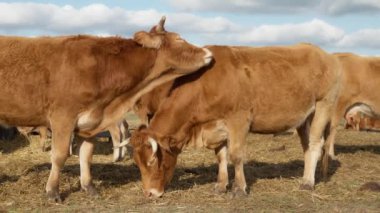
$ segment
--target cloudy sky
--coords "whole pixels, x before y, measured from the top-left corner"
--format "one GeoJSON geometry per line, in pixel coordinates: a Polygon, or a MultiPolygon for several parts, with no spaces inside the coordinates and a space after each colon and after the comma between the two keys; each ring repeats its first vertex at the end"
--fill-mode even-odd
{"type": "Polygon", "coordinates": [[[178,32],[187,40],[198,45],[215,44],[262,46],[267,45],[286,45],[301,42],[308,42],[316,44],[331,52],[353,52],[363,55],[380,55],[380,0],[106,0],[91,1],[87,0],[46,0],[24,1],[14,0],[0,2],[0,34],[28,36],[80,34],[92,34],[104,36],[111,35],[118,35],[129,37],[136,31],[147,30],[159,20],[162,15],[167,15],[167,30],[178,32]]]}

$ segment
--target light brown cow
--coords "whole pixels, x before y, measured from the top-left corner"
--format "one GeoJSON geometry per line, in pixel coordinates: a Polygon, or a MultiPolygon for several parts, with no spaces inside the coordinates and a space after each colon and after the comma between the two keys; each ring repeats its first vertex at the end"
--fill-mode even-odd
{"type": "Polygon", "coordinates": [[[337,105],[331,122],[330,135],[325,144],[325,149],[326,151],[323,160],[323,170],[324,176],[327,176],[328,162],[329,157],[335,159],[334,146],[335,136],[337,132],[337,127],[347,111],[353,106],[362,108],[362,112],[373,118],[380,118],[380,96],[377,91],[380,91],[380,58],[376,57],[362,57],[349,53],[339,53],[334,55],[340,60],[342,68],[342,86],[340,91],[337,105]]]}
{"type": "Polygon", "coordinates": [[[349,109],[345,115],[345,121],[346,121],[345,125],[345,129],[353,129],[357,131],[365,130],[367,131],[376,130],[380,130],[380,120],[372,117],[366,114],[367,109],[366,108],[364,104],[358,106],[354,106],[349,109]]]}
{"type": "MultiPolygon", "coordinates": [[[[211,123],[211,127],[205,134],[205,138],[215,138],[216,145],[211,143],[213,148],[218,147],[221,156],[226,155],[228,150],[229,157],[235,167],[235,179],[232,189],[236,195],[246,194],[246,184],[243,169],[246,136],[249,131],[257,133],[275,133],[297,126],[304,144],[309,144],[305,149],[305,168],[302,187],[309,189],[314,186],[314,174],[317,161],[321,153],[322,143],[320,139],[331,116],[339,88],[340,66],[336,58],[311,45],[304,44],[288,47],[270,47],[260,48],[213,46],[207,47],[213,52],[215,63],[194,74],[177,79],[179,86],[173,89],[169,97],[163,101],[147,129],[141,128],[133,133],[130,142],[134,148],[134,159],[141,171],[144,192],[146,196],[160,197],[164,191],[164,187],[172,177],[177,158],[183,147],[193,137],[194,129],[204,124],[211,123]],[[310,128],[305,122],[312,119],[311,114],[314,114],[310,128]],[[223,141],[223,135],[229,139],[225,145],[223,141]]],[[[218,182],[216,186],[220,191],[225,191],[228,180],[226,164],[220,163],[219,168],[218,182]]]]}
{"type": "MultiPolygon", "coordinates": [[[[133,40],[116,37],[103,38],[90,36],[45,37],[35,38],[9,37],[0,37],[0,77],[2,86],[0,90],[0,124],[15,126],[49,126],[52,131],[52,167],[46,187],[47,195],[50,200],[61,201],[59,194],[59,180],[60,172],[69,154],[70,138],[73,132],[85,137],[91,137],[106,129],[111,125],[121,121],[125,113],[131,109],[137,99],[142,95],[157,86],[180,76],[193,72],[210,63],[212,56],[211,52],[204,48],[198,48],[188,43],[177,34],[165,31],[164,26],[164,18],[149,32],[142,31],[135,33],[133,40]]],[[[90,167],[93,149],[93,144],[85,140],[80,147],[81,187],[91,195],[97,194],[92,182],[90,167]]]]}
{"type": "Polygon", "coordinates": [[[380,130],[380,120],[375,118],[370,117],[363,113],[359,111],[356,111],[352,112],[351,110],[346,113],[345,118],[346,122],[345,127],[345,129],[352,129],[358,131],[373,131],[380,130]]]}
{"type": "MultiPolygon", "coordinates": [[[[222,193],[226,191],[226,187],[228,183],[228,176],[227,167],[228,163],[227,154],[227,147],[226,145],[228,137],[228,132],[224,123],[219,121],[213,121],[195,126],[191,129],[190,138],[187,145],[197,148],[203,147],[214,150],[217,157],[219,170],[218,175],[218,180],[215,186],[215,192],[222,193]]],[[[168,98],[173,88],[177,87],[180,83],[177,81],[170,81],[154,89],[150,92],[142,96],[136,103],[134,107],[134,111],[138,116],[144,125],[148,125],[155,112],[159,109],[160,104],[167,98],[168,98]]],[[[116,147],[125,147],[129,142],[127,139],[124,143],[116,147]]],[[[182,77],[182,82],[186,79],[191,79],[190,75],[182,77]]]]}

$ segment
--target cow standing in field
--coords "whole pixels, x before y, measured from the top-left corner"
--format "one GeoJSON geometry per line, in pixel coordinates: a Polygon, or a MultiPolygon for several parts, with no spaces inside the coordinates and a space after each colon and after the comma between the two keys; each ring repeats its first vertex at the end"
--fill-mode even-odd
{"type": "MultiPolygon", "coordinates": [[[[235,167],[235,179],[232,189],[233,193],[237,195],[246,194],[246,184],[243,168],[246,136],[248,132],[263,133],[274,133],[297,127],[303,143],[308,145],[305,149],[305,167],[302,188],[311,189],[314,185],[315,168],[323,145],[321,138],[328,123],[335,105],[339,89],[340,71],[340,66],[336,58],[311,45],[302,44],[290,47],[268,47],[262,48],[211,46],[206,48],[211,49],[215,60],[213,64],[201,69],[201,71],[177,80],[178,84],[172,91],[169,97],[161,103],[148,128],[141,128],[133,133],[130,142],[134,149],[133,157],[141,172],[144,192],[146,196],[160,197],[163,193],[165,185],[171,180],[178,155],[184,146],[193,136],[194,128],[199,128],[199,125],[211,124],[208,134],[212,136],[226,136],[229,140],[223,144],[223,138],[215,140],[220,142],[212,146],[218,147],[219,155],[226,159],[228,154],[235,167]],[[310,126],[305,124],[311,121],[310,126]]],[[[224,192],[228,183],[227,164],[219,164],[219,173],[216,187],[218,191],[224,192]]]]}
{"type": "Polygon", "coordinates": [[[380,89],[380,58],[376,57],[362,57],[349,53],[337,53],[339,54],[334,54],[338,59],[342,67],[342,84],[340,92],[338,96],[337,106],[334,111],[331,121],[331,127],[329,130],[330,134],[325,144],[325,154],[323,158],[323,173],[325,177],[327,177],[329,156],[330,157],[335,160],[334,144],[338,126],[340,121],[351,107],[353,106],[368,116],[376,119],[380,119],[380,96],[378,92],[380,89]]]}
{"type": "MultiPolygon", "coordinates": [[[[0,37],[0,124],[15,126],[49,126],[52,131],[52,166],[46,188],[47,195],[50,200],[61,201],[59,194],[59,180],[60,172],[69,154],[70,138],[74,132],[83,137],[91,137],[104,130],[110,126],[121,121],[125,113],[131,109],[137,99],[142,95],[157,86],[180,76],[193,72],[210,63],[212,56],[211,52],[204,48],[198,48],[188,43],[177,34],[165,31],[164,26],[164,19],[149,32],[136,32],[133,39],[126,39],[118,37],[103,38],[90,36],[47,37],[33,38],[11,37],[0,37]]],[[[81,177],[81,187],[92,196],[97,194],[92,182],[90,167],[93,149],[93,143],[85,140],[81,144],[79,156],[81,177]]]]}

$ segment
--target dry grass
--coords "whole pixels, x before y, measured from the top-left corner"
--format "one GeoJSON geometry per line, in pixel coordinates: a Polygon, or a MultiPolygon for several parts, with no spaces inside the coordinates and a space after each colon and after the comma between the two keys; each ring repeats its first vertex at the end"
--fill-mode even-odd
{"type": "MultiPolygon", "coordinates": [[[[366,132],[357,132],[340,130],[337,139],[338,143],[337,147],[338,159],[330,167],[331,179],[327,182],[319,182],[313,192],[302,191],[298,189],[303,170],[303,155],[297,136],[289,135],[274,137],[270,135],[250,135],[247,148],[247,162],[244,169],[250,194],[245,198],[232,198],[229,193],[222,195],[214,195],[213,189],[217,171],[216,160],[212,151],[205,149],[186,149],[180,156],[174,178],[163,198],[153,200],[145,199],[142,194],[139,170],[130,158],[120,163],[112,163],[111,146],[108,142],[98,142],[94,158],[93,175],[95,184],[101,194],[100,198],[95,199],[88,197],[85,193],[80,191],[78,158],[74,156],[70,157],[62,173],[60,189],[64,199],[63,204],[53,204],[46,201],[44,191],[50,167],[49,154],[41,152],[33,137],[30,145],[24,138],[20,137],[13,141],[0,141],[0,160],[0,211],[87,212],[158,212],[252,212],[309,212],[313,211],[322,212],[380,212],[380,192],[360,190],[361,186],[368,182],[380,182],[380,133],[366,132]]],[[[233,168],[229,167],[230,177],[233,180],[233,168]]]]}

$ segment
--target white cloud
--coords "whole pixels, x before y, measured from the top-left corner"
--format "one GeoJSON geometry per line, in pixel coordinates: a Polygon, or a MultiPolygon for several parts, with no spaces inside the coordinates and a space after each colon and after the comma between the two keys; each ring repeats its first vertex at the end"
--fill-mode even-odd
{"type": "Polygon", "coordinates": [[[177,29],[182,32],[201,33],[217,33],[229,31],[236,31],[240,27],[236,24],[226,19],[227,18],[220,17],[204,18],[190,14],[186,13],[177,13],[175,14],[169,14],[168,17],[171,21],[170,22],[174,29],[177,29]]]}
{"type": "Polygon", "coordinates": [[[379,49],[380,47],[380,29],[363,29],[356,32],[346,35],[338,42],[337,43],[337,47],[348,48],[375,48],[379,49]]]}
{"type": "MultiPolygon", "coordinates": [[[[111,8],[101,4],[93,4],[80,8],[76,8],[70,5],[60,6],[52,4],[24,3],[0,3],[0,28],[3,32],[6,31],[14,32],[18,30],[38,30],[43,34],[47,33],[58,34],[82,33],[105,34],[120,34],[129,35],[138,30],[149,30],[150,27],[157,23],[160,18],[163,14],[153,9],[134,11],[128,10],[118,7],[111,8]]],[[[209,33],[214,33],[231,30],[235,28],[235,24],[228,20],[222,17],[215,17],[207,18],[185,13],[168,13],[167,16],[167,24],[169,31],[189,32],[196,33],[200,32],[209,33]]]]}
{"type": "Polygon", "coordinates": [[[171,5],[176,8],[183,11],[204,11],[221,12],[244,13],[283,13],[287,14],[300,13],[316,13],[332,15],[341,15],[353,13],[373,13],[380,12],[380,0],[226,0],[222,1],[218,0],[210,0],[206,1],[202,0],[168,0],[171,5]]]}
{"type": "Polygon", "coordinates": [[[324,21],[317,19],[311,20],[313,21],[303,23],[295,24],[271,25],[263,25],[252,29],[238,36],[238,40],[244,43],[249,43],[284,44],[290,44],[300,42],[308,42],[316,44],[323,45],[330,44],[338,41],[343,38],[344,34],[343,30],[328,24],[324,21]]]}
{"type": "Polygon", "coordinates": [[[158,21],[162,14],[154,10],[136,11],[128,11],[118,7],[110,8],[101,4],[93,4],[80,8],[75,8],[69,5],[59,6],[52,4],[24,3],[0,3],[0,28],[3,30],[11,30],[39,29],[40,31],[54,33],[102,33],[129,34],[136,30],[146,28],[158,21]]]}
{"type": "Polygon", "coordinates": [[[321,6],[321,10],[325,13],[331,15],[340,15],[356,13],[376,13],[380,12],[380,1],[378,0],[333,0],[335,1],[327,0],[322,0],[321,6]]]}
{"type": "MultiPolygon", "coordinates": [[[[184,12],[163,14],[155,9],[134,11],[116,7],[111,8],[101,4],[92,4],[84,7],[78,8],[69,5],[61,6],[50,4],[24,3],[0,3],[0,32],[2,33],[34,36],[38,35],[71,34],[86,33],[104,36],[117,34],[130,36],[134,32],[141,30],[149,30],[151,26],[157,23],[162,15],[167,15],[167,30],[178,32],[185,38],[195,38],[193,42],[200,44],[220,44],[253,45],[290,44],[301,42],[308,42],[320,45],[325,48],[346,49],[366,48],[375,50],[380,47],[380,29],[364,29],[348,34],[339,28],[319,19],[314,19],[307,22],[272,25],[265,25],[249,26],[236,23],[224,17],[204,17],[184,12]]],[[[247,7],[257,1],[238,0],[239,5],[247,7]]],[[[195,0],[193,5],[197,5],[198,0],[195,0]]]]}
{"type": "Polygon", "coordinates": [[[176,8],[185,11],[203,11],[226,12],[254,12],[287,13],[304,11],[306,9],[318,6],[318,1],[312,0],[279,0],[281,1],[275,0],[226,0],[222,1],[218,0],[209,0],[205,1],[201,0],[169,0],[169,3],[176,8]]]}

